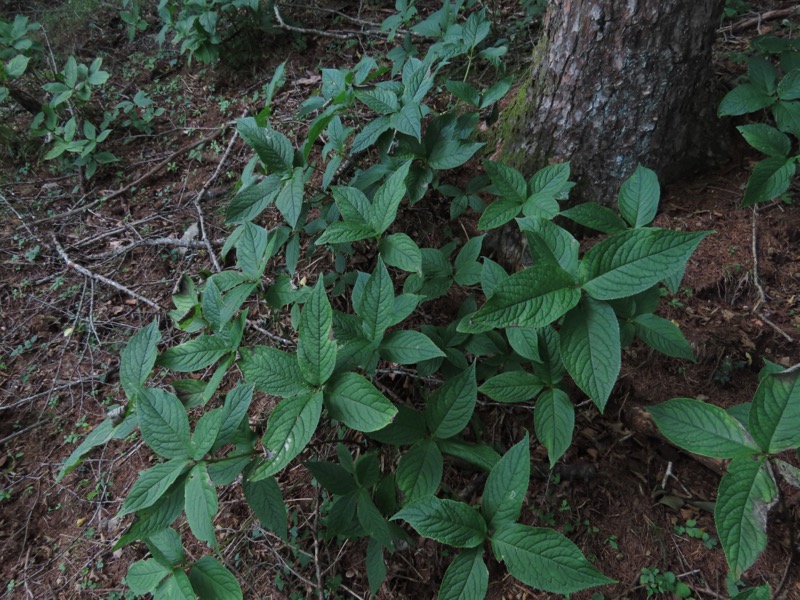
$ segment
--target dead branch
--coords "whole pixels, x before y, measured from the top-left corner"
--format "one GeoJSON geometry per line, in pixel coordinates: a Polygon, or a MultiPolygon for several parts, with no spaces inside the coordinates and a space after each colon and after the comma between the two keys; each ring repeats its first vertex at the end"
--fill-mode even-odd
{"type": "Polygon", "coordinates": [[[760,29],[760,25],[764,22],[785,18],[790,18],[800,14],[800,6],[794,6],[789,8],[767,11],[754,17],[745,19],[733,24],[718,29],[718,33],[737,33],[755,26],[760,29]]]}
{"type": "MultiPolygon", "coordinates": [[[[206,194],[208,190],[218,177],[224,164],[227,160],[230,154],[238,134],[238,130],[234,130],[234,132],[223,155],[217,165],[216,169],[206,181],[199,192],[194,196],[193,201],[198,217],[199,225],[202,241],[208,253],[213,266],[216,272],[220,272],[222,270],[206,233],[204,217],[202,209],[200,205],[200,201],[206,194]]],[[[241,114],[240,119],[246,117],[247,111],[246,108],[241,114]]]]}
{"type": "Polygon", "coordinates": [[[200,248],[207,249],[207,242],[196,240],[185,240],[173,238],[156,238],[152,239],[145,239],[136,241],[117,249],[84,257],[88,260],[94,261],[105,260],[110,260],[127,253],[138,247],[145,246],[166,246],[182,248],[200,248]]]}
{"type": "Polygon", "coordinates": [[[88,278],[105,284],[117,290],[138,300],[159,311],[163,310],[160,306],[151,300],[116,282],[104,276],[95,273],[78,264],[71,260],[64,249],[58,241],[54,234],[51,234],[51,240],[57,252],[67,266],[88,278]]]}

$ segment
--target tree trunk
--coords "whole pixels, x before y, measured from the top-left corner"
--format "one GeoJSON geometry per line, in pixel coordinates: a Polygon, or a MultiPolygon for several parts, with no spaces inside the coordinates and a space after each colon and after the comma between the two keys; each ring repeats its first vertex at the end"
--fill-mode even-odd
{"type": "Polygon", "coordinates": [[[504,158],[528,174],[551,162],[570,160],[579,198],[612,204],[622,181],[632,173],[638,162],[656,171],[663,183],[720,163],[729,137],[716,115],[718,101],[712,63],[712,46],[725,0],[553,0],[545,17],[543,35],[535,51],[530,84],[518,98],[505,127],[504,158]]]}

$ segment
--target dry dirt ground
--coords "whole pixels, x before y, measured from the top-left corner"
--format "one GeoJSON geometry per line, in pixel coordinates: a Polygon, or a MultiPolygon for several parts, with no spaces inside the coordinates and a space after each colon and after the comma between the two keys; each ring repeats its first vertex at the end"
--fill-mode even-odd
{"type": "MultiPolygon", "coordinates": [[[[276,64],[287,58],[287,84],[275,100],[288,132],[297,126],[287,119],[318,84],[318,68],[357,61],[366,41],[281,36],[240,71],[189,66],[173,50],[158,51],[150,31],[128,44],[113,8],[101,7],[84,26],[79,54],[87,58],[102,53],[120,91],[145,87],[157,103],[168,108],[154,132],[113,148],[121,161],[82,186],[74,175],[37,160],[37,147],[7,148],[0,176],[0,564],[0,593],[9,598],[123,598],[126,566],[147,552],[140,544],[111,553],[113,542],[128,523],[113,519],[128,488],[154,458],[140,442],[112,442],[59,484],[54,481],[60,462],[123,396],[117,377],[119,349],[132,333],[159,316],[165,338],[173,336],[164,312],[181,274],[197,275],[210,266],[204,250],[191,250],[183,256],[171,247],[136,244],[157,238],[180,237],[202,214],[208,238],[217,250],[227,233],[222,223],[225,195],[194,203],[197,193],[216,173],[215,188],[233,183],[251,154],[225,123],[260,108],[250,99],[269,79],[276,64]],[[74,269],[74,264],[111,279],[157,305],[159,309],[74,269]],[[89,203],[127,185],[124,192],[103,203],[89,203]],[[186,147],[204,138],[210,139],[190,153],[186,147]]],[[[788,366],[800,362],[800,209],[778,201],[754,210],[737,208],[754,157],[743,153],[718,171],[667,188],[657,225],[682,230],[714,230],[691,260],[680,293],[664,298],[659,312],[678,323],[697,352],[697,364],[667,358],[636,345],[625,351],[623,374],[604,416],[584,402],[578,412],[574,444],[563,459],[566,464],[591,464],[597,476],[559,482],[545,478],[532,481],[523,519],[526,523],[556,527],[570,537],[602,572],[620,582],[575,598],[645,598],[639,577],[643,568],[675,573],[700,598],[726,598],[726,569],[709,509],[721,474],[649,434],[637,408],[677,397],[703,398],[725,407],[751,400],[763,358],[788,366]],[[692,519],[708,539],[696,539],[676,529],[692,519]]],[[[281,475],[293,531],[288,545],[257,528],[236,484],[220,490],[221,515],[216,522],[224,560],[242,583],[246,598],[369,597],[360,543],[338,547],[314,541],[319,495],[302,468],[281,475]],[[329,588],[321,596],[314,586],[315,560],[329,588]]],[[[768,582],[786,598],[800,598],[800,565],[792,556],[800,510],[798,491],[784,486],[780,505],[769,518],[769,548],[743,579],[749,586],[768,582]]],[[[428,540],[388,558],[389,575],[377,598],[432,598],[451,556],[428,540]]],[[[493,440],[516,440],[533,427],[530,410],[484,404],[479,411],[493,440]]],[[[498,563],[490,563],[490,598],[547,598],[509,578],[498,563]]],[[[446,223],[446,206],[435,199],[408,223],[435,244],[446,223]]],[[[719,35],[722,60],[745,48],[755,25],[719,35]]],[[[475,476],[448,464],[444,483],[452,489],[469,489],[475,476]]],[[[426,312],[433,319],[450,311],[455,299],[443,299],[426,312]]],[[[367,4],[362,18],[379,22],[387,12],[367,4]]],[[[730,81],[742,67],[721,61],[720,73],[730,81]]],[[[450,229],[474,231],[475,217],[469,214],[450,229]]],[[[300,262],[298,277],[313,275],[319,265],[300,262]]],[[[755,14],[781,6],[775,3],[753,8],[755,14]]],[[[400,390],[405,382],[387,379],[383,384],[400,390]]],[[[202,556],[202,546],[189,546],[189,555],[202,556]]],[[[78,43],[63,31],[58,43],[78,43]]],[[[248,343],[264,342],[253,331],[248,343]]],[[[310,21],[321,28],[338,25],[310,21]]]]}

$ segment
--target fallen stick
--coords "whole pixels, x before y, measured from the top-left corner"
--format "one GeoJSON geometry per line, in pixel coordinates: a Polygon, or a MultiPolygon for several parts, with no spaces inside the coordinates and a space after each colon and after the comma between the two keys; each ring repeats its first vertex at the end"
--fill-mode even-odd
{"type": "Polygon", "coordinates": [[[95,273],[78,264],[71,260],[64,249],[58,241],[54,234],[51,234],[51,239],[57,252],[66,265],[84,276],[107,285],[159,311],[163,310],[160,306],[151,300],[124,286],[104,276],[95,273]]]}

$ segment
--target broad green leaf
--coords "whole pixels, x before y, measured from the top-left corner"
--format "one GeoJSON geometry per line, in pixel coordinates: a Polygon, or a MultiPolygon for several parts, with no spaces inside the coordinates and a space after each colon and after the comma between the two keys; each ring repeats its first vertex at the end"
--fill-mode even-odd
{"type": "Polygon", "coordinates": [[[795,158],[787,158],[783,156],[771,156],[756,164],[747,184],[741,206],[745,207],[761,202],[767,202],[786,192],[796,172],[795,158]]]}
{"type": "Polygon", "coordinates": [[[483,257],[480,278],[481,287],[484,294],[488,300],[493,294],[495,289],[501,282],[506,280],[509,276],[503,267],[494,261],[486,257],[483,257]]]}
{"type": "Polygon", "coordinates": [[[136,511],[153,506],[165,493],[176,480],[185,472],[190,463],[189,459],[177,458],[166,462],[157,464],[149,469],[140,472],[137,480],[129,491],[117,516],[121,517],[136,511]]]}
{"type": "Polygon", "coordinates": [[[129,341],[126,346],[120,353],[119,379],[127,397],[132,400],[137,392],[141,390],[152,370],[157,356],[157,345],[162,338],[158,328],[158,321],[155,320],[147,326],[139,330],[129,341]]]}
{"type": "Polygon", "coordinates": [[[368,542],[366,554],[366,568],[368,580],[370,588],[370,593],[374,595],[378,593],[381,585],[385,579],[387,574],[386,567],[383,556],[383,545],[374,538],[368,542]]]}
{"type": "Polygon", "coordinates": [[[215,445],[224,418],[223,409],[219,408],[207,412],[201,416],[197,423],[193,434],[191,438],[192,454],[193,460],[201,460],[210,449],[215,445]]]}
{"type": "Polygon", "coordinates": [[[348,221],[336,221],[327,226],[322,235],[316,240],[315,244],[320,245],[328,243],[334,244],[341,243],[347,243],[375,237],[378,233],[370,225],[348,221]]]}
{"type": "Polygon", "coordinates": [[[293,158],[293,148],[291,142],[282,134],[274,130],[260,127],[251,116],[238,121],[237,130],[246,143],[255,150],[259,157],[269,170],[276,173],[286,173],[291,170],[293,158]]]}
{"type": "Polygon", "coordinates": [[[454,262],[455,273],[454,278],[459,285],[466,286],[474,285],[480,282],[482,268],[482,264],[477,262],[480,256],[481,248],[484,236],[482,235],[470,238],[459,251],[454,262]]]}
{"type": "Polygon", "coordinates": [[[460,100],[475,107],[479,107],[481,98],[479,91],[469,83],[457,81],[449,80],[445,82],[447,90],[460,100]]]}
{"type": "Polygon", "coordinates": [[[483,162],[484,169],[490,178],[497,193],[500,197],[507,201],[511,201],[520,206],[528,197],[526,180],[523,177],[517,170],[502,163],[487,160],[483,162]]]}
{"type": "Polygon", "coordinates": [[[168,349],[159,356],[157,363],[161,366],[179,372],[194,372],[212,365],[223,356],[231,351],[229,341],[223,337],[215,335],[208,335],[202,334],[192,340],[168,349]]]}
{"type": "Polygon", "coordinates": [[[389,176],[384,184],[376,191],[372,202],[369,223],[377,233],[384,233],[394,221],[396,217],[398,208],[406,192],[405,181],[412,161],[406,161],[389,176]]]}
{"type": "Polygon", "coordinates": [[[204,600],[243,600],[243,594],[234,576],[212,556],[205,556],[196,562],[189,571],[189,578],[193,588],[197,595],[204,600]]]}
{"type": "Polygon", "coordinates": [[[405,233],[396,233],[385,237],[381,241],[379,247],[380,254],[383,260],[386,264],[403,270],[409,272],[421,272],[422,266],[422,257],[420,249],[414,241],[405,233]]]}
{"type": "Polygon", "coordinates": [[[136,407],[140,428],[145,441],[150,448],[158,454],[167,458],[184,458],[190,456],[191,452],[189,420],[185,408],[176,396],[163,390],[154,388],[147,388],[142,391],[137,401],[136,407]]]}
{"type": "Polygon", "coordinates": [[[5,74],[11,79],[19,77],[25,72],[30,58],[22,54],[18,54],[5,64],[5,74]]]}
{"type": "Polygon", "coordinates": [[[172,570],[172,575],[164,580],[155,591],[153,595],[153,600],[196,600],[197,596],[186,573],[181,568],[176,568],[172,570]]]}
{"type": "Polygon", "coordinates": [[[496,200],[488,205],[482,213],[478,223],[478,229],[483,230],[495,229],[514,219],[521,212],[521,204],[511,200],[496,200]]]}
{"type": "Polygon", "coordinates": [[[532,259],[532,262],[549,262],[557,265],[566,272],[573,275],[577,274],[579,263],[579,242],[567,231],[546,218],[536,217],[526,217],[517,220],[518,225],[526,234],[532,259]]]}
{"type": "Polygon", "coordinates": [[[677,398],[648,408],[662,434],[675,444],[693,453],[714,458],[730,458],[756,453],[758,449],[740,423],[721,408],[697,400],[685,398],[677,398]]]}
{"type": "Polygon", "coordinates": [[[781,131],[792,134],[796,138],[800,138],[800,102],[794,101],[781,101],[772,106],[772,111],[776,124],[777,128],[781,131]]]}
{"type": "Polygon", "coordinates": [[[642,166],[638,165],[632,176],[627,179],[622,185],[618,197],[618,204],[620,212],[624,218],[632,227],[637,228],[649,225],[655,219],[660,196],[660,190],[657,176],[654,171],[642,166]]]}
{"type": "Polygon", "coordinates": [[[301,310],[297,349],[297,357],[299,368],[308,383],[314,386],[324,384],[330,377],[335,367],[337,347],[332,335],[332,310],[324,288],[322,277],[320,277],[312,293],[301,310]]]}
{"type": "Polygon", "coordinates": [[[772,600],[771,586],[768,584],[753,588],[747,589],[731,597],[735,600],[772,600]]]}
{"type": "Polygon", "coordinates": [[[574,278],[564,271],[549,264],[538,264],[513,275],[498,285],[490,299],[473,315],[459,324],[458,331],[466,333],[479,333],[496,328],[513,326],[540,327],[550,324],[563,315],[579,302],[581,292],[574,287],[575,283],[574,278]]]}
{"type": "Polygon", "coordinates": [[[544,445],[548,452],[548,457],[551,470],[570,445],[572,440],[575,421],[575,413],[574,408],[567,395],[564,391],[557,388],[549,388],[542,393],[537,401],[534,413],[534,423],[536,435],[540,442],[544,445]]]}
{"type": "Polygon", "coordinates": [[[401,457],[397,467],[396,478],[397,487],[404,496],[404,504],[422,497],[435,494],[441,482],[443,471],[443,458],[437,446],[433,441],[426,439],[417,443],[401,457]]]}
{"type": "Polygon", "coordinates": [[[511,575],[531,587],[558,594],[568,594],[592,587],[615,582],[604,576],[591,565],[575,544],[559,533],[551,529],[530,527],[520,524],[510,524],[495,532],[490,538],[496,557],[505,563],[511,575]]]}
{"type": "Polygon", "coordinates": [[[335,463],[322,461],[308,461],[304,464],[311,472],[320,485],[333,494],[342,495],[356,491],[359,488],[352,474],[340,465],[335,463]]]}
{"type": "Polygon", "coordinates": [[[777,71],[772,62],[761,56],[751,56],[748,60],[748,76],[750,83],[760,91],[767,94],[774,94],[776,87],[777,71]]]}
{"type": "Polygon", "coordinates": [[[362,191],[354,187],[334,186],[331,191],[337,206],[344,220],[354,223],[367,224],[371,210],[371,204],[362,191]]]}
{"type": "Polygon", "coordinates": [[[169,564],[176,565],[186,560],[186,556],[181,539],[180,535],[175,529],[167,528],[158,533],[148,537],[145,541],[152,554],[162,560],[169,564]]]}
{"type": "Polygon", "coordinates": [[[184,502],[183,481],[174,485],[151,506],[137,511],[137,519],[111,549],[115,550],[135,540],[145,539],[166,529],[174,522],[183,511],[184,502]]]}
{"type": "Polygon", "coordinates": [[[539,340],[537,330],[533,328],[521,327],[509,327],[505,329],[507,338],[510,345],[515,352],[524,358],[538,363],[542,362],[539,351],[539,340]]]}
{"type": "Polygon", "coordinates": [[[452,546],[464,548],[476,547],[483,542],[487,534],[487,526],[485,521],[475,509],[464,503],[450,500],[442,500],[434,496],[426,496],[411,503],[394,515],[391,520],[401,519],[409,523],[414,530],[421,535],[452,546]]]}
{"type": "Polygon", "coordinates": [[[428,163],[431,168],[438,170],[443,170],[452,169],[460,166],[467,162],[485,143],[463,142],[449,139],[445,139],[437,144],[433,149],[428,159],[428,163]]]}
{"type": "Polygon", "coordinates": [[[205,462],[200,462],[193,467],[188,477],[185,488],[185,512],[191,531],[198,540],[206,542],[210,547],[217,547],[213,523],[213,519],[216,515],[218,508],[218,500],[216,490],[210,479],[205,462]]]}
{"type": "Polygon", "coordinates": [[[534,195],[539,194],[553,197],[557,197],[567,189],[571,187],[568,181],[570,174],[570,165],[567,161],[566,163],[558,163],[546,166],[534,174],[529,181],[529,194],[534,195]]]}
{"type": "Polygon", "coordinates": [[[578,305],[566,314],[560,330],[562,361],[575,382],[592,400],[602,412],[615,384],[621,368],[620,332],[617,318],[613,310],[607,303],[598,301],[586,296],[578,305]]]}
{"type": "Polygon", "coordinates": [[[484,471],[490,471],[497,463],[501,457],[491,446],[484,444],[477,444],[465,442],[455,438],[444,440],[440,439],[436,441],[441,452],[464,461],[484,471]]]}
{"type": "Polygon", "coordinates": [[[773,504],[778,491],[772,475],[764,459],[755,460],[751,457],[741,457],[733,459],[728,467],[728,473],[721,479],[714,511],[716,529],[729,566],[734,578],[738,579],[755,561],[766,546],[767,537],[766,532],[768,510],[773,504]]]}
{"type": "Polygon", "coordinates": [[[791,140],[787,135],[768,125],[763,123],[756,123],[736,127],[748,143],[754,148],[770,156],[776,156],[787,157],[791,149],[791,140]]]}
{"type": "Polygon", "coordinates": [[[636,336],[653,348],[665,355],[695,361],[693,351],[678,327],[674,322],[649,313],[637,315],[634,319],[634,323],[636,336]]]}
{"type": "Polygon", "coordinates": [[[524,438],[509,450],[492,469],[486,481],[482,498],[481,510],[490,529],[494,529],[505,523],[513,523],[519,518],[528,488],[530,476],[530,441],[527,432],[524,438]]]}
{"type": "Polygon", "coordinates": [[[361,131],[354,137],[350,150],[351,154],[356,154],[365,150],[370,146],[375,143],[382,134],[390,128],[390,119],[386,116],[382,116],[367,123],[361,131]]]}
{"type": "Polygon", "coordinates": [[[129,566],[125,580],[127,584],[132,592],[137,595],[144,595],[153,591],[164,578],[172,573],[172,569],[153,558],[137,561],[129,566]]]}
{"type": "Polygon", "coordinates": [[[426,435],[426,429],[424,417],[412,409],[403,405],[397,405],[398,412],[393,421],[384,428],[373,432],[369,432],[369,437],[381,443],[398,446],[409,445],[416,443],[426,435]]]}
{"type": "Polygon", "coordinates": [[[365,378],[355,373],[348,372],[334,378],[325,388],[325,395],[326,405],[332,417],[343,422],[347,426],[358,431],[369,432],[380,430],[388,425],[397,413],[395,406],[365,378]]]}
{"type": "Polygon", "coordinates": [[[303,169],[298,167],[294,169],[292,178],[285,182],[281,190],[276,197],[275,204],[283,217],[292,228],[295,228],[299,219],[302,210],[304,189],[304,174],[303,169]]]}
{"type": "Polygon", "coordinates": [[[738,86],[726,94],[720,104],[718,111],[718,116],[736,116],[758,111],[771,105],[775,102],[776,98],[760,90],[752,84],[749,83],[738,86]]]}
{"type": "Polygon", "coordinates": [[[94,448],[104,444],[113,438],[116,428],[110,418],[97,425],[73,451],[67,459],[63,462],[56,478],[57,483],[58,482],[80,464],[82,458],[94,448]]]}
{"type": "Polygon", "coordinates": [[[237,264],[241,270],[253,279],[260,279],[266,265],[268,242],[268,235],[265,229],[250,222],[243,224],[243,231],[236,244],[236,254],[237,264]]]}
{"type": "Polygon", "coordinates": [[[388,521],[375,505],[367,490],[362,488],[357,493],[357,500],[356,511],[358,522],[370,536],[391,550],[395,549],[388,521]]]}
{"type": "Polygon", "coordinates": [[[547,193],[536,193],[528,197],[522,206],[522,213],[526,216],[542,218],[549,220],[554,218],[559,214],[560,208],[558,203],[554,197],[547,193]]]}
{"type": "Polygon", "coordinates": [[[580,268],[582,287],[589,295],[598,300],[609,300],[630,296],[648,289],[669,275],[682,269],[689,257],[700,243],[710,232],[685,232],[651,228],[641,228],[624,232],[602,241],[590,249],[584,257],[580,268]]]}
{"type": "Polygon", "coordinates": [[[419,105],[412,102],[404,104],[400,111],[390,116],[390,126],[399,132],[409,136],[420,142],[421,136],[422,115],[419,105]]]}
{"type": "Polygon", "coordinates": [[[243,421],[247,414],[253,395],[253,385],[240,383],[227,393],[221,410],[221,423],[215,446],[218,447],[222,444],[227,443],[238,432],[243,421]]]}
{"type": "Polygon", "coordinates": [[[250,350],[242,349],[242,358],[239,362],[239,366],[248,382],[254,384],[256,388],[266,393],[284,397],[294,396],[308,391],[308,385],[305,380],[295,357],[289,354],[271,347],[257,346],[250,350]]]}
{"type": "Polygon", "coordinates": [[[582,226],[607,234],[613,234],[618,233],[627,229],[627,224],[612,209],[593,202],[586,202],[560,212],[561,216],[568,218],[582,226]]]}
{"type": "Polygon", "coordinates": [[[461,551],[453,560],[446,571],[438,592],[437,600],[483,600],[488,590],[489,573],[482,556],[483,552],[479,547],[469,550],[461,551]]]}
{"type": "Polygon", "coordinates": [[[280,488],[274,478],[269,477],[258,481],[253,481],[248,478],[244,478],[243,485],[246,500],[263,527],[279,536],[283,540],[287,540],[287,507],[280,488]]]}
{"type": "Polygon", "coordinates": [[[395,112],[399,110],[399,103],[396,95],[388,90],[378,87],[367,90],[356,89],[355,94],[356,98],[362,102],[372,110],[381,115],[386,115],[395,112]]]}
{"type": "Polygon", "coordinates": [[[385,336],[380,346],[379,352],[384,359],[399,364],[413,364],[439,357],[444,357],[445,353],[440,350],[425,334],[415,331],[395,331],[385,336]]]}
{"type": "Polygon", "coordinates": [[[356,312],[362,319],[362,332],[369,341],[378,341],[385,330],[391,324],[395,298],[392,280],[380,256],[377,265],[365,286],[359,304],[356,308],[356,312]]]}
{"type": "Polygon", "coordinates": [[[242,189],[233,199],[229,205],[226,214],[226,223],[230,224],[247,222],[257,217],[275,198],[280,190],[281,178],[277,175],[270,175],[258,183],[242,189]]]}
{"type": "Polygon", "coordinates": [[[795,100],[800,98],[800,69],[797,68],[792,71],[787,73],[778,84],[777,89],[778,97],[782,100],[795,100]]]}
{"type": "Polygon", "coordinates": [[[524,371],[509,371],[493,376],[480,386],[479,391],[488,396],[493,400],[504,403],[515,403],[528,401],[537,396],[543,389],[542,382],[536,376],[524,371]]]}
{"type": "Polygon", "coordinates": [[[764,452],[775,454],[788,449],[800,447],[800,378],[797,371],[789,373],[768,374],[761,382],[754,397],[749,419],[749,431],[764,452]]]}
{"type": "Polygon", "coordinates": [[[254,481],[264,479],[279,472],[304,449],[313,436],[320,418],[322,407],[322,393],[318,392],[311,394],[303,394],[282,400],[272,411],[268,420],[267,431],[262,440],[262,444],[267,454],[267,459],[256,467],[249,477],[254,481]]]}
{"type": "Polygon", "coordinates": [[[451,437],[461,432],[468,423],[472,416],[477,398],[476,366],[474,362],[469,368],[449,379],[429,398],[425,413],[426,422],[429,430],[434,437],[444,439],[451,437]]]}

